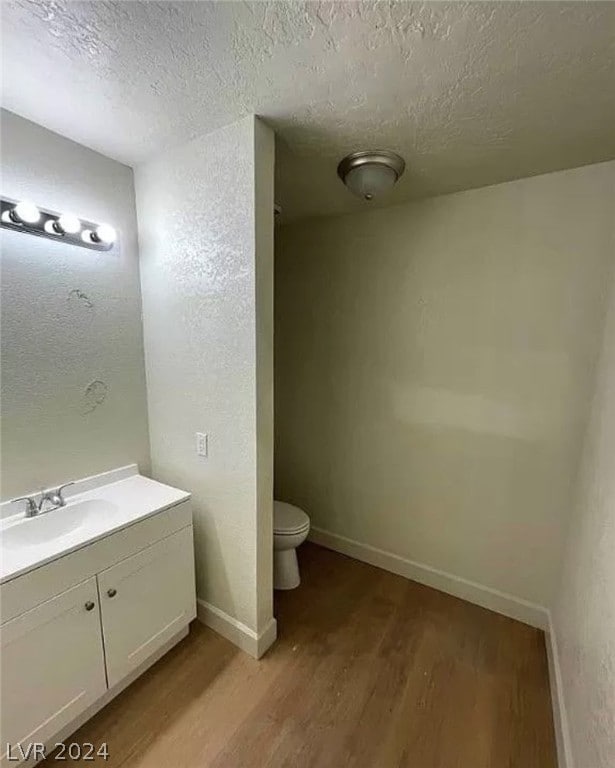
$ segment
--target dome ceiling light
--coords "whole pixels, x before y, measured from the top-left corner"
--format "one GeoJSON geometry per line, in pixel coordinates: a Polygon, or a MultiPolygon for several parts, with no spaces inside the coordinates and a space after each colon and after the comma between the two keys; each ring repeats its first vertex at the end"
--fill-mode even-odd
{"type": "Polygon", "coordinates": [[[356,196],[369,201],[389,191],[402,175],[405,169],[405,162],[402,157],[391,151],[385,150],[375,150],[371,151],[359,151],[346,156],[339,164],[337,170],[338,175],[343,182],[356,196]]]}

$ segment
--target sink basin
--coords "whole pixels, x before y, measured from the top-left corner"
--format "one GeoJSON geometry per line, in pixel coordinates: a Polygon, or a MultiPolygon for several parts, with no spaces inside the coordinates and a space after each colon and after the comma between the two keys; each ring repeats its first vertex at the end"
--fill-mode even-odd
{"type": "Polygon", "coordinates": [[[25,517],[2,531],[1,537],[3,546],[12,549],[27,547],[37,547],[63,537],[67,536],[85,526],[92,517],[108,516],[117,511],[116,505],[107,501],[94,499],[74,502],[60,508],[44,513],[32,518],[25,517]]]}
{"type": "Polygon", "coordinates": [[[16,508],[13,502],[0,502],[0,586],[26,573],[117,533],[126,528],[188,500],[191,495],[138,474],[136,464],[91,477],[86,482],[78,481],[64,506],[30,518],[25,517],[23,504],[16,508]]]}

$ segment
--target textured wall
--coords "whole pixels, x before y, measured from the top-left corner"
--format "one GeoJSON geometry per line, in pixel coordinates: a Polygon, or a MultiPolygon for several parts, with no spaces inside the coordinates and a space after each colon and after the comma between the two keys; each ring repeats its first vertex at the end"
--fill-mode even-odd
{"type": "Polygon", "coordinates": [[[257,362],[266,367],[267,359],[256,360],[265,343],[256,322],[256,307],[271,302],[272,254],[257,252],[257,246],[272,242],[262,228],[273,227],[273,210],[269,206],[268,223],[255,208],[256,189],[270,204],[273,194],[273,138],[270,131],[250,117],[170,151],[136,170],[151,448],[153,475],[193,492],[198,596],[255,630],[263,628],[259,620],[271,620],[271,574],[259,573],[259,567],[271,567],[271,554],[259,553],[258,542],[265,541],[272,548],[272,487],[270,478],[266,508],[257,503],[266,494],[265,482],[273,448],[271,435],[266,441],[266,407],[257,407],[273,395],[257,388],[268,380],[264,371],[257,377],[257,362]],[[209,458],[197,457],[195,450],[195,431],[209,434],[209,458]],[[255,147],[268,154],[255,160],[255,147]],[[257,422],[263,430],[257,446],[257,422]],[[261,587],[267,594],[259,602],[261,587]]]}
{"type": "MultiPolygon", "coordinates": [[[[566,553],[562,565],[560,583],[552,613],[559,651],[559,658],[575,768],[612,768],[615,764],[615,452],[615,282],[613,282],[610,305],[589,426],[586,437],[576,507],[569,530],[566,553]]],[[[610,246],[612,263],[615,268],[615,177],[610,187],[610,201],[612,213],[610,246]]]]}
{"type": "Polygon", "coordinates": [[[614,162],[510,183],[360,215],[317,219],[281,227],[276,245],[276,496],[302,505],[318,527],[544,605],[552,596],[599,345],[605,279],[611,258],[612,190],[614,162]]]}
{"type": "Polygon", "coordinates": [[[119,232],[119,243],[109,252],[100,253],[2,229],[2,499],[134,462],[147,472],[149,456],[133,176],[131,169],[7,112],[2,111],[2,193],[11,198],[28,198],[51,210],[70,211],[87,218],[112,224],[119,232]]]}

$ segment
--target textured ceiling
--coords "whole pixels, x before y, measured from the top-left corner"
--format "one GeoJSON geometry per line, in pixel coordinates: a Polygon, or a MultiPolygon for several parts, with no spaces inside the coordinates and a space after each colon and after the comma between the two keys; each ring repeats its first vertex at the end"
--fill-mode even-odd
{"type": "Polygon", "coordinates": [[[398,2],[67,2],[63,0],[13,0],[2,3],[3,105],[9,109],[114,158],[133,165],[165,148],[232,122],[252,111],[267,119],[277,133],[277,197],[287,217],[355,210],[369,204],[354,199],[335,176],[337,161],[350,150],[384,147],[399,151],[409,164],[406,174],[384,204],[478,186],[615,157],[615,2],[398,2]]]}

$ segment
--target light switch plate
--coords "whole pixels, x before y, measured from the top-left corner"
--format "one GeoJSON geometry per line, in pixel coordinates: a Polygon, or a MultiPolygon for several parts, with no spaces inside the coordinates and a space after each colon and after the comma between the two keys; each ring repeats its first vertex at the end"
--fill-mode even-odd
{"type": "Polygon", "coordinates": [[[196,432],[196,452],[198,456],[204,457],[208,457],[208,436],[206,433],[196,432]]]}

